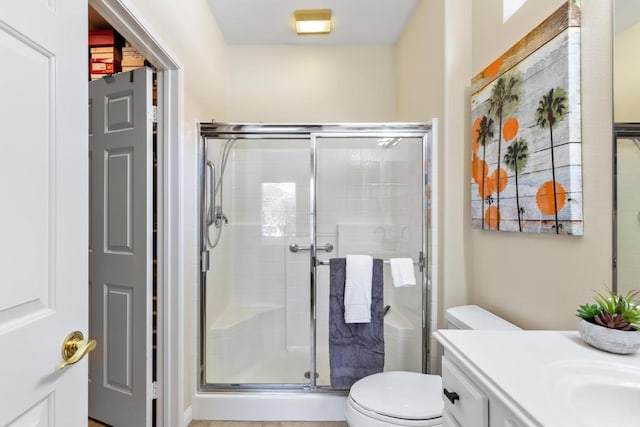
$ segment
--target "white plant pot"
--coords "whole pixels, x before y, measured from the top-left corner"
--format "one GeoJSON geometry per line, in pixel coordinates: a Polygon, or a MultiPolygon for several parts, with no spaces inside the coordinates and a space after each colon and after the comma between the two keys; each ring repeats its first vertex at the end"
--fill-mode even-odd
{"type": "Polygon", "coordinates": [[[581,319],[579,326],[579,331],[581,338],[594,347],[608,352],[620,354],[630,354],[636,352],[640,347],[640,331],[624,331],[607,328],[581,319]]]}

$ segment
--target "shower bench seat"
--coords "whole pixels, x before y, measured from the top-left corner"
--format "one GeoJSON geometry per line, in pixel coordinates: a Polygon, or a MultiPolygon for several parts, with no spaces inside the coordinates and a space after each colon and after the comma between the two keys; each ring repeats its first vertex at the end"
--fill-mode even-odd
{"type": "Polygon", "coordinates": [[[268,313],[279,310],[283,310],[283,305],[233,305],[229,305],[216,315],[210,316],[211,321],[209,324],[211,330],[222,330],[231,328],[241,323],[249,321],[252,319],[259,318],[268,313]]]}

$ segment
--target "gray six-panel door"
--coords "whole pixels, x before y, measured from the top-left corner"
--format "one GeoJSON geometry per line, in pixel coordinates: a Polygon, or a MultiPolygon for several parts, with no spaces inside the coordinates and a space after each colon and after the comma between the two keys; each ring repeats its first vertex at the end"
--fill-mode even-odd
{"type": "Polygon", "coordinates": [[[152,107],[151,100],[152,72],[147,67],[90,82],[89,87],[89,165],[90,185],[89,276],[90,326],[91,336],[98,340],[99,347],[91,354],[89,372],[89,416],[111,425],[122,427],[151,426],[152,378],[152,171],[152,107]]]}

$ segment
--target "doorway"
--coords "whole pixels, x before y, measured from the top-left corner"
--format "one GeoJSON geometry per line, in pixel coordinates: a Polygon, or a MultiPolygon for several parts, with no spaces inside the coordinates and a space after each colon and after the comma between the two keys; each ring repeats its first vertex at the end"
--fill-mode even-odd
{"type": "Polygon", "coordinates": [[[167,51],[165,47],[141,24],[142,20],[121,0],[88,0],[89,5],[100,15],[120,34],[141,52],[157,69],[158,116],[157,137],[157,189],[156,193],[157,215],[157,261],[156,270],[158,287],[156,303],[157,321],[157,340],[154,344],[157,348],[157,382],[153,392],[157,397],[156,426],[180,425],[183,421],[183,358],[181,350],[182,333],[179,302],[182,298],[179,283],[179,271],[180,247],[174,243],[179,241],[181,234],[178,221],[180,216],[179,193],[179,144],[181,132],[181,112],[179,102],[182,90],[180,65],[167,51]]]}

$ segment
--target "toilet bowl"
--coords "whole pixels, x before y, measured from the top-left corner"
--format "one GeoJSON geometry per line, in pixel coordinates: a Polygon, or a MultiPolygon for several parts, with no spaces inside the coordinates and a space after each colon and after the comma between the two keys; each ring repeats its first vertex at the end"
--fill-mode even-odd
{"type": "MultiPolygon", "coordinates": [[[[444,404],[442,400],[442,380],[440,376],[411,372],[393,371],[374,374],[361,379],[353,384],[345,405],[345,417],[349,427],[418,426],[441,426],[444,404]]],[[[512,330],[520,328],[477,306],[461,306],[448,309],[446,315],[449,329],[500,330],[512,330]]]]}
{"type": "Polygon", "coordinates": [[[350,426],[364,427],[401,426],[441,426],[441,419],[444,404],[441,397],[442,391],[442,381],[440,376],[423,374],[413,372],[394,371],[375,374],[364,378],[352,385],[345,407],[345,418],[350,426]]]}

